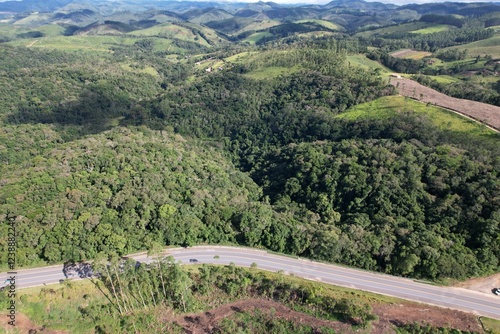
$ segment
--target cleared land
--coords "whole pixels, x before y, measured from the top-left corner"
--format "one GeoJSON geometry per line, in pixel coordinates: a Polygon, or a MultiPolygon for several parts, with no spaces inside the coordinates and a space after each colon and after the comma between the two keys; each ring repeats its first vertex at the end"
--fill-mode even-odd
{"type": "Polygon", "coordinates": [[[456,284],[457,287],[465,288],[471,290],[486,293],[488,294],[492,293],[492,287],[500,287],[500,273],[488,277],[477,278],[456,284]]]}
{"type": "Polygon", "coordinates": [[[442,49],[443,50],[454,49],[463,50],[468,49],[468,56],[471,57],[490,55],[494,58],[500,58],[500,35],[496,35],[492,37],[484,40],[478,41],[471,43],[453,47],[442,49]]]}
{"type": "Polygon", "coordinates": [[[345,28],[335,23],[329,21],[316,19],[306,19],[297,21],[293,22],[295,23],[315,23],[320,25],[328,29],[341,31],[345,30],[345,28]]]}
{"type": "MultiPolygon", "coordinates": [[[[277,318],[316,328],[323,327],[333,328],[337,333],[355,333],[352,327],[342,322],[320,319],[307,314],[295,311],[275,301],[262,299],[247,299],[227,304],[203,313],[195,313],[186,315],[172,316],[168,314],[164,315],[162,321],[167,322],[174,322],[183,328],[185,332],[195,334],[210,333],[212,329],[217,328],[219,323],[225,318],[230,317],[235,313],[259,311],[277,318]]],[[[405,303],[399,304],[376,304],[372,306],[375,313],[380,320],[373,322],[370,334],[395,333],[394,324],[401,325],[417,323],[428,324],[437,327],[453,328],[465,331],[474,331],[478,333],[484,333],[478,321],[473,315],[453,310],[442,309],[437,307],[405,303]],[[425,315],[426,321],[422,322],[422,315],[425,315]]]]}
{"type": "Polygon", "coordinates": [[[427,34],[444,31],[447,31],[451,29],[451,26],[447,25],[437,25],[435,26],[429,27],[412,31],[410,32],[417,34],[427,34]]]}
{"type": "Polygon", "coordinates": [[[234,35],[238,35],[244,32],[249,31],[266,29],[271,27],[276,26],[281,24],[281,22],[276,20],[265,20],[261,21],[255,21],[234,33],[232,34],[234,35]]]}
{"type": "Polygon", "coordinates": [[[461,115],[447,109],[435,106],[428,106],[420,102],[401,96],[386,96],[373,101],[357,105],[342,113],[335,117],[352,120],[365,119],[384,119],[393,117],[399,112],[410,110],[414,113],[426,115],[434,125],[443,130],[465,133],[480,137],[486,140],[497,137],[497,134],[492,130],[481,124],[476,121],[466,118],[461,115]]]}
{"type": "Polygon", "coordinates": [[[397,87],[401,95],[413,98],[423,102],[429,103],[452,110],[471,118],[500,131],[500,107],[495,106],[484,103],[450,97],[437,91],[422,85],[412,80],[405,78],[391,78],[390,83],[397,87]]]}
{"type": "Polygon", "coordinates": [[[273,35],[272,33],[266,32],[259,32],[251,35],[244,39],[243,42],[248,42],[246,43],[254,44],[264,37],[272,37],[273,35]]]}
{"type": "Polygon", "coordinates": [[[391,53],[392,56],[397,58],[401,58],[418,59],[416,60],[421,59],[427,56],[431,56],[433,54],[432,53],[424,51],[420,51],[409,49],[402,49],[404,50],[399,50],[395,52],[391,53]]]}
{"type": "Polygon", "coordinates": [[[392,71],[376,61],[374,61],[366,57],[366,56],[362,54],[359,54],[355,55],[349,55],[346,57],[349,65],[351,66],[352,65],[362,67],[362,68],[375,70],[377,68],[381,70],[381,73],[388,74],[392,73],[392,71]]]}

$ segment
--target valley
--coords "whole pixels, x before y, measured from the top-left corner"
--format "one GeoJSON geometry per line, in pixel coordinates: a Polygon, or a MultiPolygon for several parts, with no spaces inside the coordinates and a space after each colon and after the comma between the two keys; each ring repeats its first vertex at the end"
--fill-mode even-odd
{"type": "MultiPolygon", "coordinates": [[[[32,329],[62,333],[256,332],[325,333],[498,333],[498,320],[403,301],[394,298],[300,279],[291,275],[261,271],[258,262],[246,270],[231,263],[183,265],[159,255],[167,247],[210,245],[240,246],[447,286],[499,274],[500,268],[500,8],[496,3],[437,3],[398,5],[377,2],[335,0],[324,4],[233,3],[126,0],[0,1],[0,221],[0,280],[8,270],[9,247],[14,243],[18,270],[91,261],[101,276],[78,281],[68,278],[49,286],[21,289],[15,299],[20,318],[32,329]],[[136,265],[122,256],[144,251],[159,259],[158,265],[136,265]],[[16,226],[12,242],[7,222],[16,226]],[[425,314],[432,308],[435,317],[426,322],[425,314]]],[[[10,300],[5,290],[0,293],[2,309],[10,300]]],[[[495,304],[491,286],[488,298],[495,304]]]]}

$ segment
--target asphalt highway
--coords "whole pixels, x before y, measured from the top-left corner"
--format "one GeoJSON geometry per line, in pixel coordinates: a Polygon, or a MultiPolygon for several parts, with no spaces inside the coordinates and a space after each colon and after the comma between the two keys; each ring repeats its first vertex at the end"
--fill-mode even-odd
{"type": "MultiPolygon", "coordinates": [[[[193,258],[200,263],[220,264],[227,265],[231,263],[240,266],[250,267],[252,263],[256,263],[258,268],[275,272],[280,270],[285,273],[312,280],[386,295],[429,304],[456,309],[494,318],[500,319],[500,296],[482,293],[460,288],[440,287],[414,281],[409,279],[310,261],[277,255],[263,251],[243,248],[216,246],[196,246],[198,247],[169,249],[164,255],[172,255],[176,260],[188,265],[193,258]]],[[[16,289],[52,284],[66,278],[63,272],[63,265],[14,271],[16,274],[0,273],[0,283],[11,276],[15,276],[16,284],[16,289]]],[[[148,263],[154,260],[143,253],[128,256],[138,261],[148,263]]],[[[76,275],[73,279],[80,280],[76,275]]]]}

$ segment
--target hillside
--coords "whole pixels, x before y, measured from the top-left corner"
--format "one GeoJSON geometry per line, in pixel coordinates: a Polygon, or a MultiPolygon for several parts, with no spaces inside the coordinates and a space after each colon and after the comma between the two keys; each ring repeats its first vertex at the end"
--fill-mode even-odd
{"type": "MultiPolygon", "coordinates": [[[[11,148],[3,159],[11,163],[2,170],[8,181],[2,189],[4,211],[12,210],[14,205],[22,209],[23,223],[40,232],[36,247],[30,247],[29,240],[19,240],[19,245],[26,245],[24,264],[59,261],[69,257],[88,259],[106,244],[106,252],[126,253],[146,247],[151,237],[159,232],[163,244],[189,244],[219,240],[224,230],[225,240],[251,246],[263,246],[278,251],[398,274],[436,279],[463,278],[496,270],[495,247],[483,241],[498,232],[487,228],[494,222],[497,191],[493,142],[488,141],[478,146],[479,137],[472,133],[437,128],[425,117],[404,114],[377,120],[347,120],[335,117],[352,107],[392,93],[393,89],[373,70],[350,66],[343,56],[343,44],[303,41],[282,50],[259,51],[219,60],[229,68],[212,74],[172,62],[168,71],[164,62],[133,53],[127,58],[112,56],[105,62],[94,60],[102,69],[97,70],[89,63],[78,68],[59,66],[77,60],[65,53],[49,53],[33,50],[21,68],[30,64],[30,72],[4,81],[14,87],[28,80],[38,84],[22,92],[30,97],[21,105],[15,98],[4,102],[5,131],[17,133],[15,143],[5,135],[3,145],[11,148]],[[156,72],[135,76],[123,67],[115,68],[117,61],[131,62],[137,56],[147,61],[156,72]],[[430,259],[404,236],[397,233],[403,226],[441,256],[430,259]],[[70,223],[81,243],[78,254],[63,245],[60,232],[70,223]],[[195,146],[204,151],[213,145],[222,150],[213,157],[195,153],[198,160],[181,159],[178,154],[159,156],[159,152],[196,152],[195,146]],[[369,179],[391,180],[406,187],[392,188],[399,196],[389,196],[383,182],[370,190],[361,186],[369,179]],[[216,176],[214,161],[225,161],[220,154],[227,154],[244,174],[236,174],[236,167],[225,167],[225,176],[216,176]],[[127,225],[116,224],[115,218],[122,222],[140,219],[143,232],[128,235],[127,225]],[[449,224],[458,227],[439,232],[440,242],[428,235],[429,228],[449,224]],[[51,138],[49,144],[39,140],[34,147],[24,133],[30,131],[51,138]],[[383,156],[389,175],[373,169],[374,156],[383,156]],[[447,196],[455,198],[454,210],[446,209],[450,220],[443,221],[438,213],[445,209],[447,196]],[[191,222],[179,236],[167,227],[187,219],[191,222]],[[461,260],[449,261],[459,253],[468,253],[479,249],[486,253],[461,260]],[[99,227],[107,220],[116,241],[104,241],[107,233],[99,227]],[[186,143],[165,141],[164,135],[173,136],[172,132],[185,136],[186,143]],[[174,216],[164,222],[159,215],[165,203],[174,216]],[[183,76],[167,78],[178,65],[188,72],[183,76]],[[462,245],[448,250],[445,240],[460,239],[462,245]],[[59,75],[49,86],[44,78],[46,71],[59,75]],[[298,231],[305,230],[316,237],[313,241],[303,239],[298,231]],[[464,163],[457,166],[445,159],[450,153],[464,163]],[[243,186],[228,176],[251,177],[243,186]],[[108,160],[118,150],[125,155],[111,164],[108,160]],[[380,247],[385,237],[394,240],[390,249],[380,247]],[[382,233],[374,227],[380,224],[394,226],[382,233]],[[82,84],[88,90],[78,94],[68,95],[82,84]],[[487,201],[478,203],[479,183],[487,201]],[[455,175],[466,173],[469,177],[455,184],[455,175]],[[308,161],[307,169],[300,168],[300,155],[308,161]],[[474,228],[476,221],[483,222],[485,229],[479,231],[474,228]],[[159,192],[166,187],[172,187],[167,198],[159,192]],[[336,152],[346,158],[329,158],[329,152],[336,152]],[[462,209],[471,212],[466,220],[459,215],[462,209]],[[209,175],[197,168],[205,165],[211,171],[209,175]],[[373,244],[360,249],[355,246],[369,241],[373,244]],[[294,68],[274,76],[274,70],[294,68]],[[93,152],[93,159],[83,158],[85,152],[93,152]],[[412,201],[410,206],[399,201],[400,197],[412,201]],[[479,212],[469,209],[478,205],[485,208],[479,212]],[[187,166],[177,166],[177,159],[187,162],[187,166]],[[60,95],[53,95],[57,87],[64,88],[60,95]],[[138,124],[155,130],[135,129],[138,124]],[[29,155],[20,148],[32,147],[29,155]],[[85,75],[85,84],[75,79],[85,75]],[[407,169],[415,170],[412,174],[400,173],[407,169]],[[27,61],[39,57],[39,64],[27,61]],[[67,162],[53,166],[53,160],[67,162]],[[451,267],[442,266],[444,260],[451,263],[451,267]],[[89,239],[102,240],[87,245],[89,239]],[[118,179],[108,177],[116,171],[118,179]],[[200,180],[199,189],[192,180],[200,180]],[[322,243],[333,245],[326,250],[322,243]]],[[[12,49],[10,54],[23,53],[22,49],[12,49]]],[[[4,63],[4,72],[15,65],[4,63]]]]}
{"type": "MultiPolygon", "coordinates": [[[[476,317],[430,311],[404,304],[405,313],[373,296],[351,291],[322,294],[328,289],[322,285],[306,285],[291,278],[228,266],[184,268],[165,258],[157,267],[133,264],[120,258],[134,252],[158,253],[167,247],[200,245],[239,245],[439,284],[449,284],[500,272],[500,138],[498,133],[466,117],[462,113],[498,129],[500,101],[500,58],[494,50],[499,47],[500,6],[493,4],[447,3],[398,6],[375,2],[336,0],[324,5],[284,5],[271,2],[241,3],[186,2],[133,0],[0,2],[1,19],[0,28],[0,160],[0,218],[15,221],[17,267],[29,267],[94,260],[100,278],[95,277],[92,291],[104,295],[86,295],[70,281],[62,282],[60,295],[49,287],[17,298],[35,327],[74,332],[158,332],[162,320],[170,332],[218,327],[221,331],[236,332],[247,322],[256,333],[277,330],[285,333],[389,331],[447,333],[447,319],[461,318],[452,324],[458,329],[479,328],[476,317]],[[256,306],[281,315],[275,318],[246,309],[229,311],[247,297],[256,306]],[[429,325],[414,322],[429,313],[438,314],[429,325]],[[289,314],[308,320],[302,324],[282,314],[289,314]],[[201,311],[221,314],[219,321],[201,311]]],[[[0,238],[0,267],[6,271],[9,241],[0,238]]],[[[9,224],[1,224],[0,233],[7,236],[9,224]]],[[[0,304],[9,300],[0,291],[0,304]]]]}

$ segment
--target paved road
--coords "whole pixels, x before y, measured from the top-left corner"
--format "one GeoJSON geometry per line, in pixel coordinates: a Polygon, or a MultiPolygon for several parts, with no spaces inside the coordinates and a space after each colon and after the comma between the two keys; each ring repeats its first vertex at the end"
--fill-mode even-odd
{"type": "MultiPolygon", "coordinates": [[[[232,262],[241,266],[249,266],[255,262],[260,269],[275,271],[281,270],[289,274],[323,282],[382,294],[435,305],[457,309],[494,318],[500,319],[500,296],[491,295],[459,288],[438,287],[413,281],[413,280],[348,268],[314,262],[308,260],[291,258],[272,254],[262,251],[243,248],[215,246],[200,246],[184,249],[180,248],[167,250],[166,255],[171,255],[177,260],[188,264],[190,259],[197,259],[200,263],[227,264],[232,262]]],[[[16,288],[22,288],[54,283],[65,278],[61,266],[47,267],[16,271],[16,288]]],[[[153,261],[144,254],[138,254],[129,256],[141,262],[149,262],[153,261]]],[[[0,276],[0,282],[4,281],[7,275],[3,272],[0,276]]]]}

